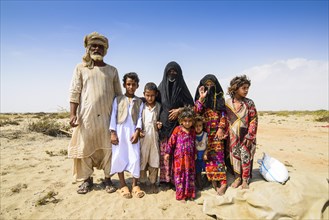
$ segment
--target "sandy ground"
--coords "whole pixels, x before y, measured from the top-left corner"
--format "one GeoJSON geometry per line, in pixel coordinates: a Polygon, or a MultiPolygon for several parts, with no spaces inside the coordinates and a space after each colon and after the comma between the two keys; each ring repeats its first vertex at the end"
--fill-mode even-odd
{"type": "MultiPolygon", "coordinates": [[[[210,195],[216,198],[214,190],[208,187],[198,194],[198,199],[193,202],[182,203],[175,200],[175,192],[171,190],[161,191],[157,194],[148,194],[142,199],[135,198],[129,199],[122,198],[118,192],[111,194],[105,192],[101,183],[102,171],[96,170],[93,177],[96,184],[93,191],[85,195],[79,195],[75,192],[79,184],[72,182],[71,169],[72,161],[59,153],[65,150],[70,139],[66,137],[52,137],[32,132],[28,132],[27,125],[30,119],[22,118],[19,125],[9,125],[2,127],[0,136],[1,146],[1,219],[130,219],[211,219],[215,217],[206,214],[203,199],[210,195]],[[50,192],[56,192],[55,196],[44,205],[36,204],[50,192]]],[[[262,152],[266,152],[286,165],[291,177],[286,185],[298,182],[303,182],[303,177],[309,177],[310,182],[306,182],[311,191],[316,182],[325,182],[324,188],[318,188],[326,203],[321,202],[317,205],[314,215],[298,216],[287,216],[283,219],[301,219],[310,217],[329,219],[328,203],[329,199],[328,183],[329,173],[328,167],[329,133],[328,122],[314,122],[312,116],[295,116],[281,117],[273,115],[263,115],[259,117],[258,144],[254,165],[254,171],[257,181],[252,181],[250,185],[250,191],[259,193],[272,185],[280,191],[285,188],[277,183],[269,183],[262,179],[258,172],[259,165],[255,162],[262,157],[262,152]]],[[[307,202],[302,200],[296,204],[296,209],[308,209],[307,202]]],[[[237,195],[244,190],[228,188],[228,195],[237,195]]],[[[118,186],[118,179],[116,175],[113,182],[118,186]]],[[[242,220],[251,216],[240,215],[242,220]]],[[[131,177],[127,173],[128,180],[131,184],[131,177]]],[[[216,218],[230,218],[226,215],[216,218]]],[[[234,210],[234,203],[230,206],[234,210]]],[[[231,218],[238,218],[235,214],[231,218]]],[[[271,191],[267,192],[271,196],[271,191]]]]}

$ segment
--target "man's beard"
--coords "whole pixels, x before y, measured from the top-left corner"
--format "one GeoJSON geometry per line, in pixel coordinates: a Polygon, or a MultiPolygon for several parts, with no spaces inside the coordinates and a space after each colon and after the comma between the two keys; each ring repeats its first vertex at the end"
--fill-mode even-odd
{"type": "Polygon", "coordinates": [[[103,60],[103,56],[98,54],[91,54],[90,56],[92,60],[97,61],[102,61],[103,60]]]}

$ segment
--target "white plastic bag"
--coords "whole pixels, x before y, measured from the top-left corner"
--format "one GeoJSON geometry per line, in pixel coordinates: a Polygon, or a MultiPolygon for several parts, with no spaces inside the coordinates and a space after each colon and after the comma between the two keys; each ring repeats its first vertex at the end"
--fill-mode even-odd
{"type": "Polygon", "coordinates": [[[271,157],[265,153],[263,153],[263,158],[257,161],[259,165],[260,165],[259,170],[261,174],[265,179],[266,180],[270,182],[278,182],[282,184],[286,184],[285,183],[289,178],[288,170],[287,169],[283,163],[272,157],[271,157]]]}

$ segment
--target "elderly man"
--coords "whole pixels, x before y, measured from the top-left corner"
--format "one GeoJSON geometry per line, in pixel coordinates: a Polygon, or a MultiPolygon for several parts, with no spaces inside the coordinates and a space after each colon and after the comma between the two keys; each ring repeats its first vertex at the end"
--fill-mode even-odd
{"type": "Polygon", "coordinates": [[[83,181],[76,193],[83,194],[88,192],[92,189],[93,183],[92,175],[95,167],[104,170],[105,177],[104,182],[106,192],[111,193],[116,191],[116,187],[113,184],[110,177],[111,156],[111,147],[109,129],[110,116],[112,108],[112,103],[115,96],[122,95],[122,92],[117,69],[110,65],[106,64],[103,60],[109,46],[107,38],[96,32],[94,32],[84,37],[84,46],[86,49],[86,53],[83,58],[83,62],[77,65],[74,72],[70,88],[70,125],[74,127],[72,137],[68,149],[68,157],[73,159],[73,175],[76,181],[83,181]]]}

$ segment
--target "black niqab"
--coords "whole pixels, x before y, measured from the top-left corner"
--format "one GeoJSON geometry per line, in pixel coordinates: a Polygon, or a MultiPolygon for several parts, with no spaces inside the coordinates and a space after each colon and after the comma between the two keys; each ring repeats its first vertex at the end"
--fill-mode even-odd
{"type": "Polygon", "coordinates": [[[170,109],[176,109],[185,105],[194,105],[193,99],[185,82],[182,73],[181,67],[174,61],[167,64],[164,71],[163,78],[159,86],[158,85],[159,95],[160,101],[162,105],[162,111],[160,114],[160,120],[163,124],[161,129],[159,133],[161,141],[165,138],[169,138],[173,130],[178,124],[178,120],[170,121],[168,118],[170,109]],[[173,83],[168,80],[167,74],[170,69],[175,69],[177,73],[176,79],[173,83]]]}
{"type": "Polygon", "coordinates": [[[195,99],[195,101],[199,99],[199,88],[202,86],[206,87],[206,83],[209,79],[210,80],[216,85],[209,90],[208,89],[207,95],[205,100],[204,105],[206,108],[210,108],[217,111],[225,111],[225,103],[224,94],[223,90],[216,77],[217,76],[215,76],[211,74],[208,74],[202,78],[196,90],[195,99]]]}

